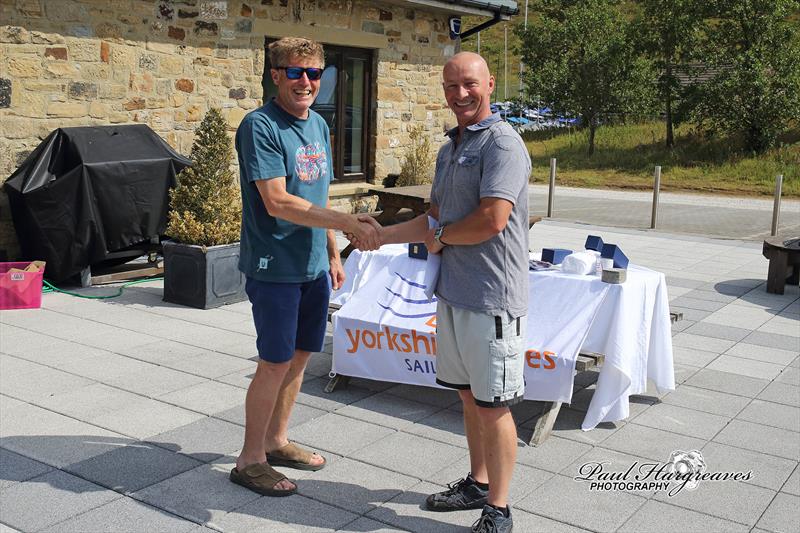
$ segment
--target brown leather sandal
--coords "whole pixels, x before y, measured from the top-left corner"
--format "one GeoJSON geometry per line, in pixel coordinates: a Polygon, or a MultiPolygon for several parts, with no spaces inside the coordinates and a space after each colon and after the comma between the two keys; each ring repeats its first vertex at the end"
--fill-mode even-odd
{"type": "Polygon", "coordinates": [[[313,456],[318,454],[306,450],[295,443],[289,442],[288,444],[267,454],[267,460],[270,465],[275,466],[279,466],[309,471],[317,471],[325,467],[327,463],[324,457],[319,456],[323,458],[323,462],[319,464],[312,464],[311,461],[313,456]]]}
{"type": "Polygon", "coordinates": [[[235,467],[231,470],[230,477],[231,481],[257,493],[262,495],[278,497],[291,495],[297,493],[297,486],[291,489],[285,489],[275,488],[280,481],[288,479],[287,477],[275,470],[267,463],[259,463],[249,465],[240,470],[235,467]]]}

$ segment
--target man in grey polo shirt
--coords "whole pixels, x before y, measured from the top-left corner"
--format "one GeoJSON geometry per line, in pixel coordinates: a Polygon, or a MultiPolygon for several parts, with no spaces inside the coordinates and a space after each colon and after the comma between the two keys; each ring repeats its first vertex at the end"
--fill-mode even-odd
{"type": "Polygon", "coordinates": [[[508,407],[523,400],[524,341],[528,298],[528,182],[531,169],[529,154],[520,136],[496,114],[491,114],[490,99],[495,83],[482,56],[464,51],[451,58],[443,69],[443,86],[447,103],[456,116],[458,126],[447,133],[450,139],[438,152],[429,214],[440,222],[438,229],[429,229],[425,214],[405,223],[381,229],[382,244],[424,241],[430,253],[441,253],[441,269],[437,286],[437,383],[458,390],[463,406],[465,429],[470,453],[471,471],[465,478],[450,484],[448,490],[428,496],[426,503],[429,510],[446,511],[483,508],[482,514],[471,529],[476,532],[510,532],[513,524],[508,503],[508,492],[516,457],[516,426],[508,407]]]}

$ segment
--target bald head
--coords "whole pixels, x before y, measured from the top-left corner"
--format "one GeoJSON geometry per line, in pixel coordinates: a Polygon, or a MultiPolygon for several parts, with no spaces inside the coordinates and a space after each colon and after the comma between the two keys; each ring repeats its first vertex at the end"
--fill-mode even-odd
{"type": "Polygon", "coordinates": [[[479,122],[491,115],[490,100],[495,84],[485,60],[478,54],[470,52],[460,52],[447,61],[443,69],[443,86],[447,103],[455,115],[460,129],[479,122]]]}

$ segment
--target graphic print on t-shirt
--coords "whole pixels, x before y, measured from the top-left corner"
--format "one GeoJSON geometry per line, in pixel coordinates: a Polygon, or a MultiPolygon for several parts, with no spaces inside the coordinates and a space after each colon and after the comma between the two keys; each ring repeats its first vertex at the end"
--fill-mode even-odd
{"type": "Polygon", "coordinates": [[[327,157],[325,149],[319,142],[298,147],[295,156],[295,169],[297,174],[301,181],[309,183],[316,182],[319,178],[327,176],[327,157]]]}

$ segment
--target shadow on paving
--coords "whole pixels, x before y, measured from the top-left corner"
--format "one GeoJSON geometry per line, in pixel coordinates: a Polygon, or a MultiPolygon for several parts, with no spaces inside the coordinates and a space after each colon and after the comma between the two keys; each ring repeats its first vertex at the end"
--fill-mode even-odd
{"type": "MultiPolygon", "coordinates": [[[[395,488],[371,489],[349,483],[310,479],[301,479],[298,483],[298,495],[282,498],[262,497],[228,481],[228,463],[233,464],[235,458],[211,451],[183,455],[178,444],[163,442],[158,444],[121,438],[69,435],[50,435],[46,436],[11,436],[0,439],[0,447],[11,452],[19,460],[31,465],[33,461],[24,454],[46,455],[55,450],[80,450],[85,459],[60,467],[61,471],[74,475],[52,475],[56,470],[42,464],[45,473],[21,480],[13,458],[7,458],[0,472],[0,480],[31,484],[43,483],[57,491],[86,495],[109,489],[129,496],[196,523],[225,520],[221,515],[234,511],[238,519],[259,518],[295,525],[313,527],[332,527],[325,512],[309,513],[297,512],[297,508],[308,507],[307,494],[349,494],[368,504],[369,508],[359,513],[363,515],[402,494],[403,500],[419,501],[421,510],[427,494],[395,488]],[[197,460],[222,459],[225,464],[204,464],[197,460]]],[[[391,523],[403,523],[410,519],[424,531],[447,529],[451,524],[419,515],[404,515],[384,506],[381,518],[391,523]]],[[[375,529],[386,529],[384,524],[368,521],[375,524],[375,529]]],[[[330,504],[320,499],[313,507],[330,504]]],[[[342,515],[351,515],[352,511],[341,509],[342,515]]],[[[6,519],[15,522],[12,512],[6,519]]],[[[341,527],[350,522],[350,517],[341,527]]]]}

